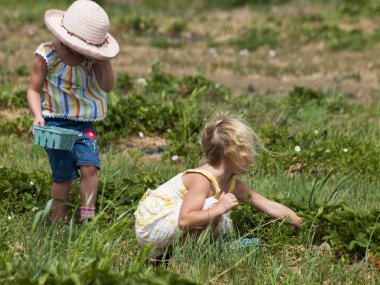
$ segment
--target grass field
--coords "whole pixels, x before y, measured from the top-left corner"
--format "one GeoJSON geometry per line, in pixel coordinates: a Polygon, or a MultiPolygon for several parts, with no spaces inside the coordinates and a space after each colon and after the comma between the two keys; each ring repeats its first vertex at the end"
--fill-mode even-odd
{"type": "Polygon", "coordinates": [[[110,16],[112,33],[120,43],[121,51],[113,63],[117,74],[116,88],[108,95],[108,118],[95,125],[100,139],[102,165],[96,219],[80,226],[78,183],[72,188],[69,223],[51,224],[49,219],[50,169],[45,150],[34,145],[31,130],[32,117],[27,108],[26,92],[33,53],[39,44],[52,38],[43,24],[43,12],[50,8],[67,8],[68,1],[18,1],[0,0],[0,142],[0,284],[380,284],[379,264],[380,254],[380,101],[379,90],[380,4],[375,0],[309,1],[305,0],[267,1],[224,0],[216,1],[129,1],[107,0],[99,1],[110,16]],[[251,171],[242,178],[259,193],[289,206],[305,219],[305,226],[298,231],[279,221],[273,221],[241,204],[232,213],[235,237],[259,237],[262,246],[236,250],[209,236],[176,247],[169,262],[154,264],[145,258],[148,248],[139,248],[134,233],[134,209],[146,189],[152,189],[181,171],[197,165],[201,154],[196,140],[204,123],[216,110],[230,110],[245,116],[268,149],[278,155],[261,151],[251,171]]]}

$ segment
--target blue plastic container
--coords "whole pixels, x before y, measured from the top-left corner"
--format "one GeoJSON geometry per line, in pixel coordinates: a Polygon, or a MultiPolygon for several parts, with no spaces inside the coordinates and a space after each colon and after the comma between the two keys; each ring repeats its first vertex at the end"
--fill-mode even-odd
{"type": "Polygon", "coordinates": [[[73,130],[63,128],[55,127],[48,127],[34,126],[34,143],[39,146],[48,148],[53,149],[68,150],[72,150],[75,142],[76,137],[78,136],[80,132],[73,130]]]}
{"type": "Polygon", "coordinates": [[[260,246],[260,239],[256,238],[238,238],[238,239],[227,242],[227,245],[232,248],[242,250],[246,249],[259,248],[260,246]]]}

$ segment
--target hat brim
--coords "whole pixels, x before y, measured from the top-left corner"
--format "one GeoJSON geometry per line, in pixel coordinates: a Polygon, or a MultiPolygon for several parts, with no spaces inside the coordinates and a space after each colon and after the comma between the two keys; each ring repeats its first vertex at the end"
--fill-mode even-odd
{"type": "Polygon", "coordinates": [[[87,43],[81,39],[74,35],[70,35],[65,28],[64,29],[61,25],[62,18],[66,11],[52,9],[45,12],[44,22],[47,27],[54,35],[57,39],[76,51],[84,55],[97,59],[101,60],[105,60],[113,58],[119,53],[119,46],[116,40],[108,33],[108,43],[104,43],[102,46],[98,47],[87,43]]]}

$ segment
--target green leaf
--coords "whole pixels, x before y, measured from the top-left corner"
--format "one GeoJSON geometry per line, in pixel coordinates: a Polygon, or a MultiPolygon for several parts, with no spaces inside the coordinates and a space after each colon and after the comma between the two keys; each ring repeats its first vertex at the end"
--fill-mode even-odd
{"type": "Polygon", "coordinates": [[[46,282],[50,274],[51,273],[46,273],[42,275],[38,278],[38,284],[40,285],[44,285],[46,282]]]}

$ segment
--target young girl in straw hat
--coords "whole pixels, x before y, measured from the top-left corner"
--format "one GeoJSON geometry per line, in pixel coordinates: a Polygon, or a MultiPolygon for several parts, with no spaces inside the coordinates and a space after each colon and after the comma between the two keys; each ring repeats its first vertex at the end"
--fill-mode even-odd
{"type": "Polygon", "coordinates": [[[239,201],[250,202],[253,208],[263,212],[274,219],[289,218],[292,226],[300,228],[302,221],[295,212],[283,205],[270,200],[255,192],[246,184],[235,177],[247,172],[256,155],[256,147],[261,144],[257,137],[246,121],[236,116],[225,114],[217,115],[206,124],[201,137],[201,144],[204,156],[198,168],[183,171],[153,191],[149,189],[142,198],[135,213],[136,221],[135,228],[138,241],[140,245],[152,243],[155,247],[150,257],[156,257],[162,254],[166,249],[172,245],[175,236],[185,231],[198,233],[203,231],[208,224],[213,223],[213,232],[217,235],[227,235],[231,229],[232,223],[229,217],[229,211],[237,205],[239,201]]]}
{"type": "Polygon", "coordinates": [[[47,149],[53,177],[53,184],[51,189],[52,207],[52,221],[66,216],[66,205],[64,201],[68,200],[72,181],[79,177],[78,168],[80,172],[81,221],[93,218],[98,186],[98,172],[100,164],[97,135],[91,122],[102,120],[106,115],[106,93],[112,90],[114,83],[114,75],[110,60],[118,54],[119,46],[115,39],[108,33],[109,21],[107,14],[99,5],[92,1],[86,0],[74,1],[67,11],[55,10],[48,10],[45,14],[45,23],[56,39],[41,44],[35,52],[29,88],[27,94],[28,104],[34,116],[33,125],[46,126],[54,126],[76,130],[80,132],[76,139],[73,151],[47,149]]]}

